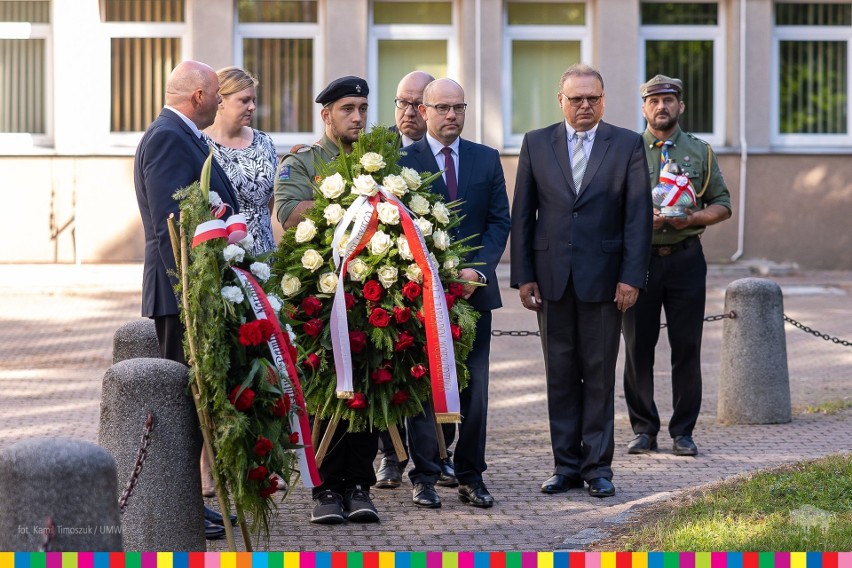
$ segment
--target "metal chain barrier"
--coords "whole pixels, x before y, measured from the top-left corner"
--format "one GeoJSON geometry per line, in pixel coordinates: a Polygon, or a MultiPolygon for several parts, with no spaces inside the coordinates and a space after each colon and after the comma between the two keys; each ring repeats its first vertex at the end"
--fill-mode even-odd
{"type": "Polygon", "coordinates": [[[852,342],[834,337],[827,335],[829,334],[822,333],[807,326],[791,318],[784,314],[784,321],[805,332],[828,341],[830,341],[836,344],[848,347],[852,346],[852,342]]]}
{"type": "MultiPolygon", "coordinates": [[[[492,330],[491,335],[495,337],[505,336],[516,337],[540,336],[540,331],[528,331],[520,330],[522,331],[513,330],[509,331],[497,330],[492,330]]],[[[726,313],[705,317],[702,321],[709,322],[719,321],[723,319],[735,319],[737,316],[736,311],[732,310],[726,313]]],[[[667,327],[667,323],[661,323],[659,328],[663,328],[667,327]]]]}
{"type": "Polygon", "coordinates": [[[150,436],[154,426],[153,414],[149,411],[148,412],[139,449],[138,451],[134,469],[126,487],[118,501],[120,513],[124,513],[128,501],[131,496],[143,467],[143,464],[147,455],[148,447],[150,443],[150,436]]]}

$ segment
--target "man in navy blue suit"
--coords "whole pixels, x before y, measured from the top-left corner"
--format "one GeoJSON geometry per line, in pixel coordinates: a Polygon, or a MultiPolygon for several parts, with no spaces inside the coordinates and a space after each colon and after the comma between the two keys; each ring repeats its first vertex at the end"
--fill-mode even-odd
{"type": "Polygon", "coordinates": [[[598,71],[586,65],[574,65],[561,76],[557,99],[566,120],[525,134],[519,158],[512,213],[511,286],[519,289],[520,299],[525,308],[537,312],[545,361],[549,422],[555,466],[553,475],[541,486],[542,493],[561,493],[588,483],[590,496],[606,498],[615,494],[611,466],[614,450],[614,399],[615,369],[619,346],[622,313],[633,306],[646,282],[651,250],[652,210],[649,179],[643,140],[637,133],[602,122],[605,104],[603,79],[598,71]]]}
{"type": "MultiPolygon", "coordinates": [[[[458,239],[476,235],[468,244],[481,247],[465,261],[483,263],[474,269],[465,268],[460,271],[459,278],[474,283],[465,286],[464,296],[480,314],[473,347],[467,360],[471,381],[460,397],[462,419],[453,460],[460,500],[475,507],[488,508],[495,503],[484,483],[489,364],[492,310],[502,306],[496,275],[496,267],[505,249],[510,227],[509,205],[500,157],[496,150],[461,138],[466,108],[463,88],[453,80],[445,78],[434,81],[425,88],[419,109],[427,124],[427,136],[406,148],[400,164],[421,171],[444,171],[443,177],[433,182],[432,190],[442,195],[447,202],[459,199],[462,203],[459,213],[464,218],[453,236],[458,239]]],[[[434,486],[441,473],[441,465],[431,407],[408,421],[409,446],[414,466],[408,474],[413,484],[413,502],[421,507],[436,508],[442,504],[434,486]]]]}

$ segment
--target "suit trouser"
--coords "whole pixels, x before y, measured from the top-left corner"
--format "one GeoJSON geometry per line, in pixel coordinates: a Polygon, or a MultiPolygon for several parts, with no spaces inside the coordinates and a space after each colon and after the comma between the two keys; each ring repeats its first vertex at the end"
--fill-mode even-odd
{"type": "Polygon", "coordinates": [[[555,473],[588,480],[600,477],[612,479],[611,463],[614,452],[614,395],[615,371],[620,339],[620,314],[614,301],[598,302],[583,302],[577,298],[572,277],[562,298],[557,301],[544,300],[538,318],[545,363],[550,431],[555,464],[555,473]]]}
{"type": "Polygon", "coordinates": [[[153,316],[155,327],[162,358],[176,361],[185,365],[187,364],[183,347],[184,325],[179,315],[153,316]]]}
{"type": "Polygon", "coordinates": [[[700,242],[696,241],[694,245],[667,256],[651,256],[648,286],[640,295],[636,305],[623,316],[623,327],[626,349],[624,381],[625,396],[633,432],[656,435],[660,428],[660,417],[654,401],[654,374],[655,350],[660,332],[661,309],[665,309],[668,338],[671,350],[673,412],[668,429],[671,436],[692,435],[701,408],[702,382],[700,357],[706,294],[706,263],[700,242]]]}
{"type": "MultiPolygon", "coordinates": [[[[330,490],[341,495],[358,485],[366,491],[377,482],[373,467],[373,461],[377,451],[378,443],[378,435],[376,431],[353,432],[347,432],[349,425],[348,421],[341,420],[332,436],[328,449],[319,471],[322,480],[322,484],[312,489],[312,495],[316,496],[323,491],[330,490]]],[[[319,424],[314,423],[313,427],[319,427],[323,436],[329,422],[324,420],[319,424]]]]}

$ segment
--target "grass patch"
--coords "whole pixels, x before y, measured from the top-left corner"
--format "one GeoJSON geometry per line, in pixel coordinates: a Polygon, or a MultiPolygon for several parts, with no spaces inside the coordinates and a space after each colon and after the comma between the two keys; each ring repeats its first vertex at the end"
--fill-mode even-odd
{"type": "Polygon", "coordinates": [[[852,408],[852,398],[847,398],[832,400],[819,405],[805,407],[803,412],[807,414],[813,414],[834,415],[848,409],[852,408]]]}
{"type": "Polygon", "coordinates": [[[699,490],[682,494],[676,499],[640,510],[637,518],[607,539],[595,543],[591,549],[605,551],[617,550],[628,551],[652,550],[671,551],[841,551],[852,550],[852,453],[789,465],[736,478],[699,490]]]}

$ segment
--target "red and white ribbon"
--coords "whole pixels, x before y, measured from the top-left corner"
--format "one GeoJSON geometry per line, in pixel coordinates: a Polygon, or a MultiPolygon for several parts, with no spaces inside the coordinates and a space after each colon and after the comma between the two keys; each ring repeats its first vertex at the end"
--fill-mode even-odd
{"type": "Polygon", "coordinates": [[[249,272],[235,267],[231,267],[245,291],[257,319],[266,319],[273,324],[273,333],[268,343],[274,364],[280,376],[285,379],[280,381],[280,386],[285,396],[289,397],[291,403],[297,410],[290,418],[291,432],[298,433],[300,442],[304,447],[295,450],[304,486],[310,488],[318,486],[322,482],[318,471],[305,402],[298,378],[296,367],[290,353],[289,337],[281,329],[278,318],[261,287],[249,272]]]}
{"type": "Polygon", "coordinates": [[[248,233],[246,218],[243,214],[237,213],[229,217],[225,223],[229,244],[234,244],[240,241],[246,237],[248,233]]]}
{"type": "Polygon", "coordinates": [[[660,183],[665,183],[674,186],[666,195],[660,206],[674,206],[685,192],[691,199],[692,204],[698,203],[695,192],[687,176],[682,174],[676,174],[669,172],[661,171],[660,176],[660,183]]]}
{"type": "Polygon", "coordinates": [[[225,222],[218,219],[204,222],[199,224],[196,228],[191,246],[194,248],[200,244],[207,241],[218,238],[227,238],[228,234],[225,222]]]}

